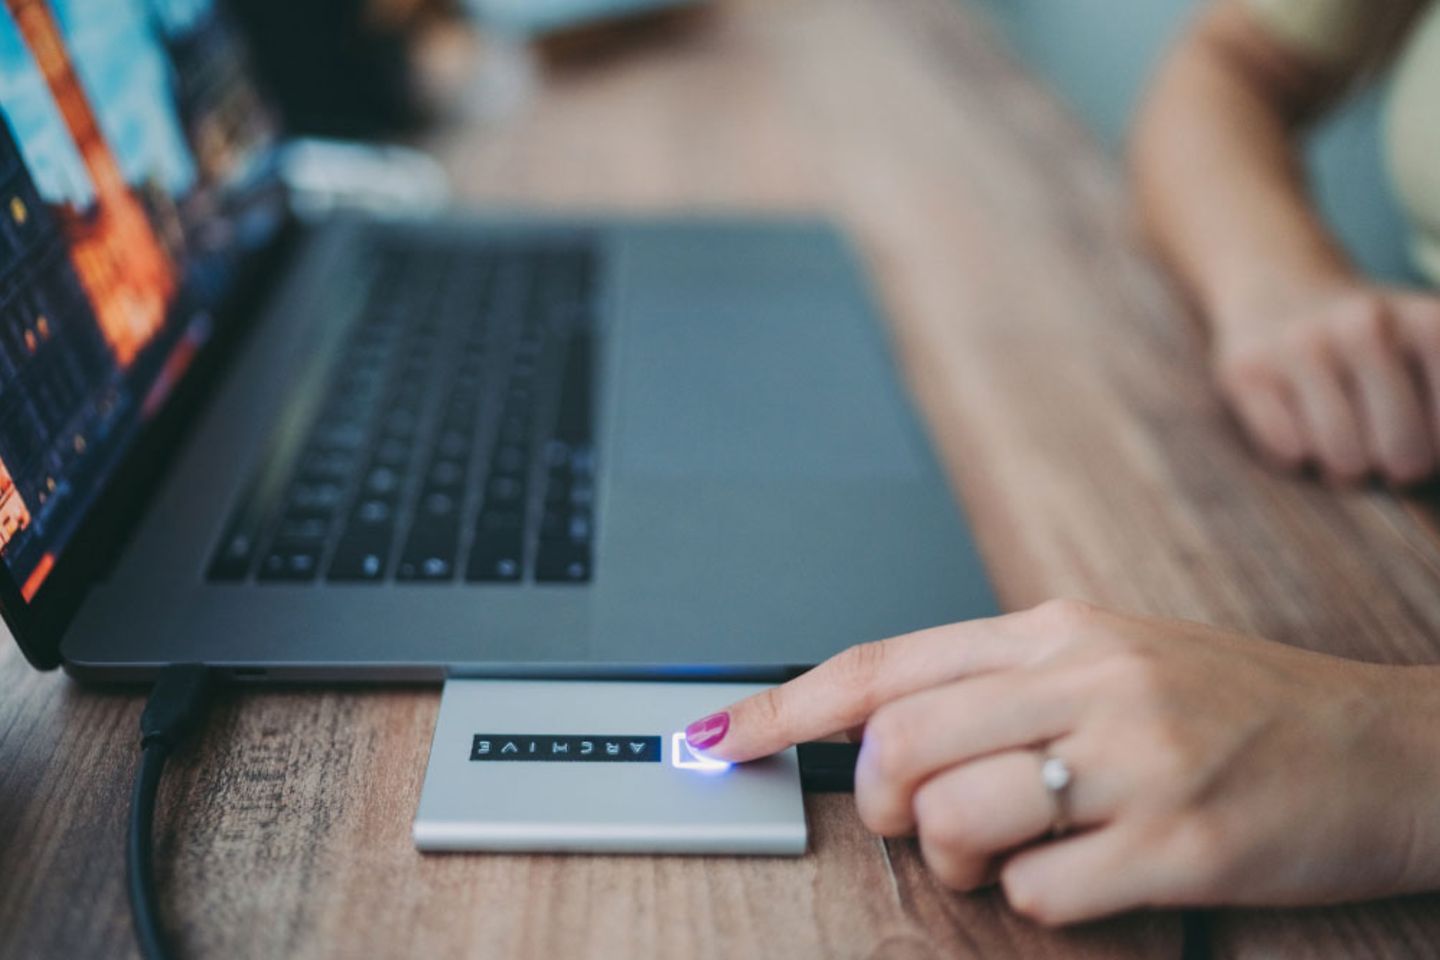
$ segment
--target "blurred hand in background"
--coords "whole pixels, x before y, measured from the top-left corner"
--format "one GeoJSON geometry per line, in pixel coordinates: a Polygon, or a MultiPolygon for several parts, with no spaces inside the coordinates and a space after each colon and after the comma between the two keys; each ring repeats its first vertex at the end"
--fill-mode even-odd
{"type": "Polygon", "coordinates": [[[1432,477],[1440,463],[1440,297],[1433,292],[1376,286],[1360,276],[1315,211],[1304,180],[1300,149],[1306,127],[1346,92],[1398,58],[1402,67],[1390,107],[1391,157],[1413,220],[1431,224],[1415,234],[1421,263],[1435,269],[1434,234],[1440,203],[1422,146],[1440,134],[1440,119],[1422,86],[1440,70],[1440,5],[1417,0],[1338,0],[1301,4],[1272,0],[1217,0],[1206,7],[1164,63],[1136,123],[1132,152],[1136,189],[1145,225],[1202,310],[1211,333],[1211,359],[1218,387],[1254,445],[1273,462],[1288,468],[1316,466],[1333,482],[1353,483],[1374,475],[1401,486],[1432,477]]]}

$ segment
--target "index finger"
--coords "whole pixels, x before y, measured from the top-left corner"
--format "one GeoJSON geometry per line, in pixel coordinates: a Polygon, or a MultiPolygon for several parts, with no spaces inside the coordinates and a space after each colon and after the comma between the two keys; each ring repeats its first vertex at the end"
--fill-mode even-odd
{"type": "Polygon", "coordinates": [[[765,690],[691,724],[685,734],[692,747],[718,759],[739,762],[772,754],[793,744],[821,738],[862,725],[880,705],[902,696],[971,675],[1017,665],[1038,655],[1037,645],[1025,642],[1014,627],[1014,615],[942,626],[851,647],[785,684],[765,690]]]}

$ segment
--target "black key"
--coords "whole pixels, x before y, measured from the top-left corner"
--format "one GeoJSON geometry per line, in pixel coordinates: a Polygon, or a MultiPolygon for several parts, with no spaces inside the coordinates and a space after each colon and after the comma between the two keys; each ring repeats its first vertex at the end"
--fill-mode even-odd
{"type": "Polygon", "coordinates": [[[207,578],[211,580],[232,581],[240,581],[247,577],[257,549],[256,533],[242,524],[233,522],[222,539],[207,572],[207,578]]]}
{"type": "Polygon", "coordinates": [[[571,337],[566,355],[562,384],[562,391],[554,434],[556,439],[578,446],[588,444],[590,438],[591,340],[589,334],[581,332],[571,337]]]}
{"type": "Polygon", "coordinates": [[[571,446],[562,440],[552,439],[546,442],[544,450],[544,462],[546,467],[551,469],[562,468],[568,468],[571,462],[572,452],[571,446]]]}
{"type": "Polygon", "coordinates": [[[591,577],[591,552],[589,543],[555,540],[542,541],[536,558],[535,579],[540,582],[565,583],[575,583],[588,582],[591,577]]]}
{"type": "Polygon", "coordinates": [[[324,513],[334,510],[339,504],[344,492],[339,484],[327,481],[313,483],[297,483],[293,485],[286,499],[286,508],[297,512],[324,513]]]}
{"type": "Polygon", "coordinates": [[[384,578],[394,538],[396,506],[391,498],[368,497],[357,502],[351,511],[327,572],[328,579],[340,581],[374,582],[384,578]]]}
{"type": "Polygon", "coordinates": [[[421,516],[410,530],[396,570],[396,579],[408,581],[440,582],[453,579],[455,572],[455,556],[458,550],[458,529],[452,519],[434,520],[421,516]]]}
{"type": "Polygon", "coordinates": [[[328,533],[330,526],[328,518],[304,514],[297,516],[287,515],[282,519],[276,534],[277,540],[323,543],[328,533]]]}
{"type": "Polygon", "coordinates": [[[298,545],[289,547],[276,546],[266,553],[259,566],[258,579],[262,581],[312,581],[318,574],[318,568],[321,550],[318,546],[303,546],[298,545]]]}
{"type": "Polygon", "coordinates": [[[518,445],[500,445],[496,449],[491,468],[493,472],[501,473],[516,474],[522,473],[527,466],[529,458],[525,447],[518,445]]]}
{"type": "Polygon", "coordinates": [[[547,508],[554,507],[558,508],[569,503],[572,485],[570,472],[566,469],[548,471],[544,500],[547,508]]]}
{"type": "Polygon", "coordinates": [[[501,426],[499,437],[499,443],[503,445],[517,446],[526,445],[529,435],[529,425],[523,417],[510,416],[505,419],[501,426]]]}
{"type": "Polygon", "coordinates": [[[319,425],[314,431],[311,442],[315,447],[329,451],[352,451],[358,449],[366,439],[366,432],[362,424],[354,421],[348,421],[339,423],[319,425]]]}
{"type": "Polygon", "coordinates": [[[521,537],[525,524],[522,508],[506,510],[490,507],[483,511],[477,521],[477,538],[492,538],[521,537]]]}
{"type": "Polygon", "coordinates": [[[408,463],[413,449],[412,444],[408,441],[395,438],[387,438],[380,443],[375,452],[375,463],[381,465],[392,467],[400,467],[408,463]]]}
{"type": "Polygon", "coordinates": [[[547,507],[542,517],[540,529],[540,537],[542,541],[562,540],[574,542],[586,542],[592,539],[593,531],[593,523],[589,510],[547,507]]]}
{"type": "Polygon", "coordinates": [[[458,521],[458,513],[461,504],[456,494],[448,490],[437,488],[426,488],[421,491],[417,506],[417,517],[427,523],[442,523],[453,524],[458,521]]]}
{"type": "Polygon", "coordinates": [[[470,448],[470,438],[466,433],[456,430],[443,430],[435,443],[435,449],[440,456],[451,458],[462,458],[470,448]]]}
{"type": "Polygon", "coordinates": [[[404,407],[398,407],[386,416],[383,426],[383,432],[386,437],[400,439],[406,439],[413,436],[418,426],[418,417],[408,409],[404,407]]]}
{"type": "Polygon", "coordinates": [[[384,578],[391,539],[390,532],[386,530],[372,535],[353,534],[342,537],[332,558],[327,574],[328,579],[333,581],[356,582],[378,582],[384,578]]]}
{"type": "Polygon", "coordinates": [[[356,462],[354,454],[347,451],[326,451],[317,449],[307,453],[302,459],[297,476],[298,480],[305,483],[330,482],[343,482],[353,475],[356,462]]]}
{"type": "Polygon", "coordinates": [[[523,574],[523,546],[521,533],[518,529],[515,533],[483,535],[477,536],[467,561],[466,579],[473,582],[512,582],[520,580],[523,574]]]}
{"type": "Polygon", "coordinates": [[[462,462],[449,459],[440,459],[431,464],[426,476],[427,487],[438,488],[454,488],[462,485],[465,477],[465,468],[462,462]]]}
{"type": "Polygon", "coordinates": [[[589,507],[594,502],[594,487],[588,479],[577,478],[570,484],[569,495],[569,503],[576,507],[589,507]]]}
{"type": "Polygon", "coordinates": [[[387,466],[379,465],[371,469],[367,474],[364,481],[363,495],[372,497],[383,498],[397,493],[402,479],[400,475],[393,469],[387,466]]]}
{"type": "Polygon", "coordinates": [[[361,527],[390,529],[395,511],[394,503],[390,499],[367,498],[356,505],[350,520],[350,529],[361,527]]]}
{"type": "Polygon", "coordinates": [[[402,370],[401,384],[396,389],[390,400],[390,408],[413,417],[422,405],[425,395],[425,384],[428,380],[432,367],[431,362],[425,362],[409,364],[402,370]]]}
{"type": "Polygon", "coordinates": [[[578,446],[571,451],[570,458],[570,469],[575,476],[592,477],[594,470],[594,456],[593,449],[588,446],[578,446]]]}
{"type": "Polygon", "coordinates": [[[507,474],[492,475],[487,485],[486,506],[502,509],[515,506],[524,502],[526,490],[524,481],[518,476],[507,474]]]}
{"type": "Polygon", "coordinates": [[[556,540],[566,537],[570,521],[570,515],[563,509],[558,509],[547,506],[542,516],[540,527],[540,540],[556,540]]]}

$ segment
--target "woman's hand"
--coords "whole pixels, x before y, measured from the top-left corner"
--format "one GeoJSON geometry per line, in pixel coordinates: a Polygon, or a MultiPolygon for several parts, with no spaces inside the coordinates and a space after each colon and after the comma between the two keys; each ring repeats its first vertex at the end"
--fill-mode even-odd
{"type": "Polygon", "coordinates": [[[796,679],[697,722],[686,732],[693,746],[712,756],[743,762],[790,745],[864,727],[856,778],[856,805],[866,826],[887,837],[916,833],[925,859],[941,882],[966,891],[998,878],[1014,908],[1047,923],[1068,923],[1146,905],[1295,904],[1357,899],[1440,886],[1440,676],[1428,668],[1394,668],[1350,662],[1196,625],[1119,615],[1064,600],[1011,616],[947,626],[852,648],[796,679]],[[1050,840],[1054,804],[1039,775],[1044,750],[1074,771],[1067,799],[1073,832],[1050,840]]]}
{"type": "Polygon", "coordinates": [[[1278,309],[1250,310],[1239,316],[1216,316],[1213,361],[1219,387],[1254,444],[1274,462],[1290,469],[1313,463],[1336,483],[1353,483],[1373,474],[1399,485],[1411,484],[1434,475],[1440,455],[1440,296],[1351,285],[1312,295],[1278,309]]]}

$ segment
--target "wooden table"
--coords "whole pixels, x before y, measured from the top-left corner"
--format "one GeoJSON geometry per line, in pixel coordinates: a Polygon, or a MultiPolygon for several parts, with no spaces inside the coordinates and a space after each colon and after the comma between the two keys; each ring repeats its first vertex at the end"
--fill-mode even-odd
{"type": "MultiPolygon", "coordinates": [[[[709,15],[624,51],[581,58],[547,72],[531,106],[506,120],[453,126],[431,143],[468,201],[574,210],[777,209],[823,211],[843,221],[867,255],[915,393],[971,516],[1004,603],[1015,608],[1063,593],[1141,611],[1196,618],[1338,653],[1395,662],[1435,661],[1440,649],[1440,546],[1424,508],[1377,493],[1342,494],[1267,473],[1248,456],[1207,385],[1198,333],[1129,228],[1119,166],[1006,55],[976,13],[947,0],[730,0],[709,15]]],[[[956,896],[931,883],[913,844],[869,837],[844,796],[809,799],[814,851],[803,860],[419,856],[408,838],[439,696],[434,689],[265,690],[225,693],[200,743],[178,759],[162,793],[158,859],[167,913],[185,957],[293,956],[762,957],[1416,956],[1440,945],[1440,900],[1431,897],[1338,909],[1141,915],[1054,933],[1012,915],[997,895],[956,896]]],[[[122,879],[122,841],[141,691],[85,690],[58,675],[35,675],[8,643],[0,650],[0,956],[73,957],[133,954],[122,879]]]]}

